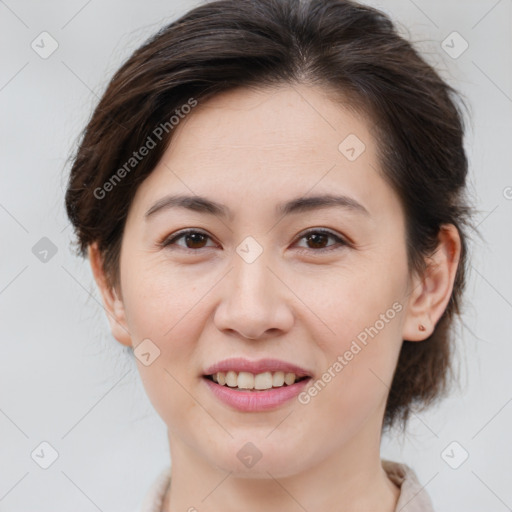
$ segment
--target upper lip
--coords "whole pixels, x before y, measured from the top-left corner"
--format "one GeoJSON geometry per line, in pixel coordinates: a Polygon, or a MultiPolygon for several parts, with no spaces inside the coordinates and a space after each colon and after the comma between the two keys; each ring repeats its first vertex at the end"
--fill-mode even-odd
{"type": "Polygon", "coordinates": [[[299,366],[282,360],[267,358],[252,361],[244,358],[239,357],[237,358],[230,358],[219,362],[209,367],[205,371],[205,375],[211,375],[220,372],[235,371],[236,373],[243,371],[255,374],[263,373],[268,371],[271,372],[282,371],[286,373],[293,373],[298,377],[311,376],[311,373],[307,370],[299,366]]]}

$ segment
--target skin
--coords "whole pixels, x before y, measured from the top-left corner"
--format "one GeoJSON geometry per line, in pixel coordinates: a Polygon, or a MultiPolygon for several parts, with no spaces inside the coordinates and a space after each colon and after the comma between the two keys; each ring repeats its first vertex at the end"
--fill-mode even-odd
{"type": "Polygon", "coordinates": [[[236,89],[199,104],[175,129],[173,141],[156,168],[140,186],[130,208],[122,241],[120,289],[108,288],[96,244],[89,246],[90,263],[105,305],[113,335],[120,343],[135,347],[148,337],[160,350],[160,355],[149,367],[135,359],[149,399],[167,425],[172,464],[171,488],[165,499],[164,511],[262,511],[394,511],[400,493],[381,467],[380,452],[381,429],[387,395],[403,339],[420,342],[430,335],[450,299],[460,252],[458,231],[448,224],[439,234],[439,247],[425,276],[410,275],[407,267],[404,216],[397,196],[377,172],[380,166],[368,119],[342,108],[317,86],[296,85],[269,89],[236,89]],[[295,363],[312,372],[314,382],[344,353],[365,327],[371,326],[397,302],[403,307],[307,405],[295,399],[270,412],[237,412],[215,398],[202,380],[203,371],[213,363],[235,355],[253,359],[272,357],[295,363]],[[366,206],[369,216],[335,206],[276,218],[274,207],[282,201],[319,193],[346,194],[366,206]],[[219,202],[232,209],[232,219],[177,208],[161,211],[146,221],[143,214],[158,200],[170,193],[198,194],[219,202]],[[367,148],[355,161],[349,161],[337,147],[350,134],[356,134],[367,148]],[[185,228],[194,228],[209,235],[199,243],[185,238],[163,249],[157,242],[185,228]],[[254,262],[246,263],[235,250],[247,236],[252,236],[264,250],[254,262]],[[352,242],[341,246],[330,236],[316,245],[301,235],[308,228],[325,228],[352,242]],[[249,469],[235,455],[248,442],[253,442],[263,457],[249,469]],[[322,252],[321,247],[338,246],[330,252],[322,252]]]}

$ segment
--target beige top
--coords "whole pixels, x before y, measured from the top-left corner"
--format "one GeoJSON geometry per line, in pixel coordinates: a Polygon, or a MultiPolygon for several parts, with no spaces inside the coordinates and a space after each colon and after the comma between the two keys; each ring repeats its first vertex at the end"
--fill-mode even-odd
{"type": "MultiPolygon", "coordinates": [[[[430,498],[418,481],[416,474],[411,468],[404,464],[383,460],[382,465],[388,476],[401,490],[395,512],[434,512],[430,498]]],[[[162,512],[163,499],[170,484],[170,467],[166,467],[159,475],[145,496],[140,512],[162,512]]]]}

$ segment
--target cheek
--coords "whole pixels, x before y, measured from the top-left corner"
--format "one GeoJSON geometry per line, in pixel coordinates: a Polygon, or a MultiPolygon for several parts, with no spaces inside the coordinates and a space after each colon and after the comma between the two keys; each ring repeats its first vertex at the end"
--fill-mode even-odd
{"type": "Polygon", "coordinates": [[[196,346],[196,342],[199,338],[204,320],[201,320],[205,313],[199,289],[193,289],[181,293],[175,281],[172,288],[157,289],[162,285],[161,280],[158,285],[152,286],[150,280],[146,280],[145,284],[138,288],[139,292],[128,301],[125,308],[127,320],[131,332],[136,344],[145,339],[149,339],[158,347],[161,364],[180,372],[185,372],[183,362],[193,363],[196,346]],[[152,291],[152,295],[144,294],[144,287],[148,287],[152,291]]]}
{"type": "Polygon", "coordinates": [[[174,338],[184,339],[176,333],[183,329],[193,328],[195,323],[191,321],[194,311],[208,287],[212,277],[197,274],[192,277],[177,266],[157,258],[153,262],[151,258],[138,260],[127,258],[123,284],[123,293],[126,289],[125,298],[125,311],[131,332],[144,337],[154,338],[162,341],[167,340],[165,345],[174,345],[174,338]]]}
{"type": "MultiPolygon", "coordinates": [[[[325,365],[323,371],[307,390],[302,402],[306,409],[311,406],[310,413],[325,419],[320,426],[319,436],[331,436],[333,423],[344,439],[348,439],[359,431],[369,418],[377,418],[383,411],[396,366],[401,345],[401,316],[392,307],[383,312],[388,323],[379,318],[376,323],[372,315],[366,315],[369,320],[365,322],[365,315],[359,314],[356,320],[352,318],[346,322],[341,319],[334,325],[337,335],[323,341],[324,345],[325,365]]],[[[347,312],[354,311],[352,306],[347,312]]]]}
{"type": "Polygon", "coordinates": [[[186,390],[190,389],[191,382],[198,377],[197,372],[193,373],[191,369],[198,369],[196,340],[200,338],[202,324],[199,317],[204,314],[204,307],[200,301],[204,293],[200,283],[193,284],[169,268],[165,271],[159,268],[136,269],[126,266],[123,284],[124,305],[127,323],[135,349],[142,342],[159,355],[147,366],[136,358],[139,373],[149,399],[160,416],[170,423],[169,415],[176,411],[182,413],[195,407],[195,403],[186,390]]]}
{"type": "Polygon", "coordinates": [[[319,406],[333,404],[333,418],[348,429],[384,403],[391,383],[402,342],[401,336],[404,307],[400,291],[406,282],[406,275],[395,273],[388,269],[401,269],[399,263],[376,262],[373,266],[368,264],[357,271],[333,273],[333,279],[316,289],[315,294],[310,294],[309,299],[317,308],[315,312],[329,328],[330,334],[318,336],[317,342],[324,356],[324,368],[315,392],[324,396],[317,401],[319,406]],[[387,264],[388,272],[382,271],[387,264]]]}
{"type": "MultiPolygon", "coordinates": [[[[401,291],[406,284],[405,276],[398,275],[389,270],[392,266],[385,272],[382,265],[377,263],[372,265],[367,263],[358,269],[341,269],[331,273],[329,279],[322,280],[321,284],[315,287],[306,285],[302,292],[308,299],[308,304],[312,305],[313,312],[322,319],[331,334],[318,338],[324,352],[340,354],[349,349],[352,341],[358,339],[363,343],[371,338],[392,340],[400,337],[401,312],[404,308],[401,291]]],[[[365,350],[370,358],[372,351],[365,350]]],[[[394,268],[401,268],[398,264],[394,268]]],[[[377,344],[373,344],[375,351],[377,344]]]]}
{"type": "Polygon", "coordinates": [[[158,349],[158,355],[150,365],[146,365],[136,358],[139,373],[148,397],[161,418],[169,425],[179,423],[191,413],[197,405],[191,394],[200,378],[197,370],[198,364],[195,360],[197,356],[196,340],[200,337],[200,328],[194,327],[200,323],[195,321],[193,312],[186,315],[179,307],[175,315],[166,314],[167,309],[155,309],[161,306],[160,302],[154,304],[147,302],[132,318],[132,325],[136,328],[140,338],[149,338],[158,349]]]}

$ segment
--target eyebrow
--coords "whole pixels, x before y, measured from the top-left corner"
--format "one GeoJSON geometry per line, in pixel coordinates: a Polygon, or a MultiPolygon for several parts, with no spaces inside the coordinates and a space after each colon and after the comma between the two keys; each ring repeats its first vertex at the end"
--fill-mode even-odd
{"type": "MultiPolygon", "coordinates": [[[[360,203],[349,196],[341,195],[324,194],[322,195],[296,198],[276,206],[276,215],[286,216],[287,215],[311,211],[317,209],[337,207],[370,216],[368,210],[360,203]]],[[[157,201],[145,214],[145,221],[156,213],[160,212],[173,208],[183,208],[197,212],[232,219],[233,215],[228,207],[205,197],[194,195],[168,195],[157,201]]]]}

